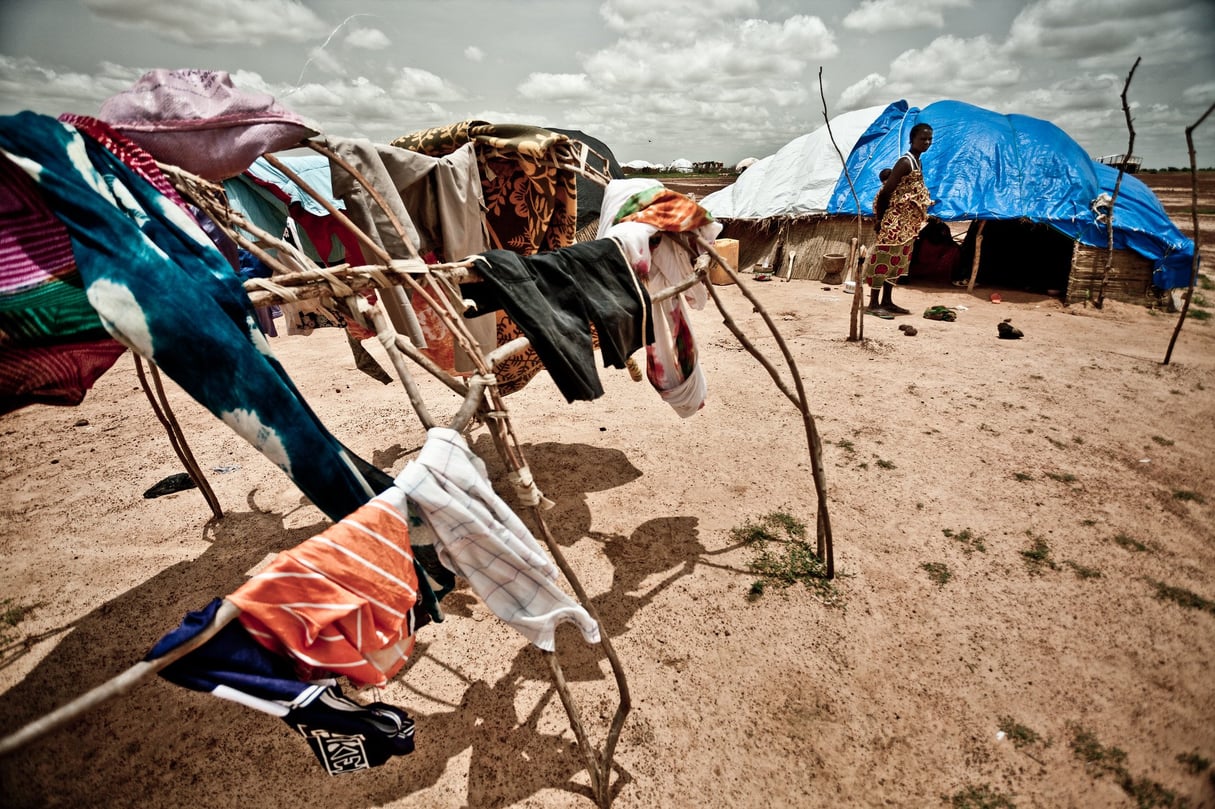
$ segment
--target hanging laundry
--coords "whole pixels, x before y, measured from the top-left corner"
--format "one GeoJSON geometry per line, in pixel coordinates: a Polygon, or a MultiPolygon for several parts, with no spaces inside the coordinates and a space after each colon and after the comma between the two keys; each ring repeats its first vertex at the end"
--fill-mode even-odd
{"type": "Polygon", "coordinates": [[[554,650],[556,625],[569,620],[576,624],[589,644],[600,642],[600,627],[585,609],[556,586],[557,568],[518,516],[496,494],[486,474],[484,463],[472,452],[459,432],[445,428],[431,428],[417,459],[408,463],[394,482],[420,510],[435,535],[435,547],[444,566],[467,579],[473,590],[499,618],[518,630],[528,641],[545,651],[554,650]]]}
{"type": "MultiPolygon", "coordinates": [[[[605,190],[599,233],[600,238],[614,237],[624,245],[632,265],[651,293],[678,283],[694,271],[691,257],[669,239],[663,239],[651,249],[650,238],[661,232],[694,232],[711,243],[723,228],[707,211],[685,196],[669,190],[655,179],[612,180],[605,190]]],[[[655,304],[655,340],[647,349],[647,378],[663,399],[684,419],[703,408],[707,395],[707,384],[699,363],[688,308],[702,309],[707,301],[707,293],[700,283],[677,296],[655,304]]]]}
{"type": "Polygon", "coordinates": [[[260,155],[292,148],[317,132],[302,117],[286,109],[268,94],[251,92],[236,88],[228,72],[193,69],[154,69],[144,74],[132,87],[103,101],[97,117],[139,144],[157,159],[216,182],[241,174],[260,155]]]}
{"type": "MultiPolygon", "coordinates": [[[[379,701],[364,706],[345,696],[333,678],[307,682],[298,678],[290,661],[263,648],[234,622],[223,627],[217,634],[193,652],[159,671],[160,676],[176,685],[207,693],[280,718],[306,739],[315,756],[331,775],[379,766],[392,757],[409,754],[414,750],[414,720],[402,709],[379,701]]],[[[194,637],[213,620],[222,600],[216,599],[203,609],[187,614],[179,627],[161,638],[144,659],[160,658],[194,637]]]]}
{"type": "Polygon", "coordinates": [[[100,376],[126,351],[126,347],[109,336],[84,292],[68,232],[47,206],[33,180],[9,159],[0,156],[0,414],[32,404],[78,405],[100,376]]]}
{"type": "Polygon", "coordinates": [[[109,334],[151,361],[205,407],[278,465],[331,520],[344,517],[376,493],[368,481],[387,477],[350,454],[319,422],[282,369],[257,325],[247,297],[236,274],[195,221],[96,142],[71,127],[44,116],[27,112],[0,118],[0,150],[36,182],[48,206],[67,229],[86,294],[109,334]],[[192,314],[192,329],[182,329],[181,311],[192,314]]]}
{"type": "MultiPolygon", "coordinates": [[[[454,261],[485,251],[489,246],[480,172],[473,144],[468,142],[448,154],[433,156],[361,139],[329,137],[325,143],[347,164],[354,168],[386,204],[391,215],[354,175],[335,166],[332,170],[333,191],[344,203],[350,219],[394,258],[407,258],[412,255],[409,245],[429,263],[454,261]],[[399,223],[404,236],[396,230],[399,223]]],[[[423,352],[448,372],[466,374],[476,370],[473,363],[456,343],[442,319],[420,296],[412,297],[401,287],[380,291],[384,307],[397,332],[410,337],[423,352]]],[[[488,351],[496,346],[495,315],[470,312],[464,321],[477,343],[488,351]]]]}
{"type": "Polygon", "coordinates": [[[413,608],[419,602],[418,581],[410,544],[406,504],[398,489],[389,489],[398,495],[382,494],[315,537],[277,555],[270,565],[228,597],[242,611],[239,619],[249,633],[270,650],[293,657],[307,677],[314,670],[343,675],[361,685],[382,685],[400,670],[412,653],[418,620],[413,608]]]}
{"type": "MultiPolygon", "coordinates": [[[[577,174],[562,165],[561,156],[574,148],[567,135],[532,126],[471,120],[415,132],[390,141],[393,146],[437,157],[448,155],[470,143],[475,147],[481,180],[490,247],[507,250],[522,256],[559,249],[573,244],[577,220],[577,174]]],[[[507,395],[521,389],[544,368],[534,349],[529,348],[504,359],[495,369],[500,394],[507,395]]],[[[497,312],[494,345],[500,347],[524,334],[506,312],[497,312]]]]}
{"type": "Polygon", "coordinates": [[[474,268],[484,280],[461,286],[462,292],[483,310],[505,309],[522,330],[567,401],[595,399],[604,393],[594,365],[591,324],[595,325],[605,367],[624,368],[627,357],[654,339],[649,297],[632,272],[618,243],[610,239],[579,243],[560,250],[521,257],[507,251],[489,251],[477,257],[474,268]]]}

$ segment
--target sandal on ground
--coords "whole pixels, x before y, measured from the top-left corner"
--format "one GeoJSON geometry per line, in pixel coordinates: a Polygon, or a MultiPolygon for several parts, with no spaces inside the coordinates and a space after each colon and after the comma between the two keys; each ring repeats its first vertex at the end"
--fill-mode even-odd
{"type": "Polygon", "coordinates": [[[923,315],[924,318],[932,320],[951,322],[955,321],[957,316],[956,310],[948,307],[938,305],[927,308],[923,315]]]}
{"type": "Polygon", "coordinates": [[[893,304],[894,303],[885,303],[881,308],[890,313],[896,315],[903,315],[910,314],[910,310],[893,304]]]}
{"type": "Polygon", "coordinates": [[[882,319],[889,320],[893,319],[894,315],[884,309],[880,308],[874,309],[875,308],[865,307],[865,313],[882,319]]]}

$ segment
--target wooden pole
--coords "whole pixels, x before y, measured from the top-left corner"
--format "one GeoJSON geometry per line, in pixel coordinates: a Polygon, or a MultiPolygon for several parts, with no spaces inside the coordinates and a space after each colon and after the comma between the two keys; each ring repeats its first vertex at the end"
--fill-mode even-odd
{"type": "Polygon", "coordinates": [[[1198,180],[1196,154],[1193,142],[1193,132],[1215,109],[1215,104],[1212,104],[1195,123],[1185,130],[1191,167],[1192,205],[1191,209],[1194,249],[1190,281],[1177,322],[1164,357],[1163,364],[1168,366],[1176,342],[1187,314],[1195,288],[1198,275],[1200,255],[1200,236],[1198,212],[1198,180]]]}
{"type": "Polygon", "coordinates": [[[981,251],[983,239],[983,229],[987,220],[980,220],[978,225],[975,243],[975,250],[972,262],[972,266],[967,287],[967,292],[973,292],[980,263],[981,251]]]}
{"type": "Polygon", "coordinates": [[[1127,99],[1127,93],[1135,71],[1142,58],[1138,57],[1127,75],[1121,95],[1122,106],[1129,134],[1129,140],[1126,154],[1124,160],[1120,163],[1118,173],[1109,205],[1107,224],[1107,251],[1106,262],[1102,275],[1095,306],[1099,309],[1103,308],[1106,288],[1114,257],[1114,212],[1127,160],[1133,156],[1133,148],[1135,136],[1130,109],[1127,99]]]}

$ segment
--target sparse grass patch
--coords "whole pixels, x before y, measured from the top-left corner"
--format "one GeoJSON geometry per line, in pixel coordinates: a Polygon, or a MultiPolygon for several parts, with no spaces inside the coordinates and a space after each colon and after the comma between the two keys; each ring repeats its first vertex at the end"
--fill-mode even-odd
{"type": "Polygon", "coordinates": [[[1153,435],[1150,439],[1161,446],[1173,446],[1175,442],[1172,440],[1161,436],[1153,435]]]}
{"type": "Polygon", "coordinates": [[[806,540],[806,525],[785,512],[774,512],[731,530],[731,538],[750,547],[756,554],[748,566],[749,571],[761,577],[748,589],[748,600],[755,600],[762,596],[770,586],[784,590],[799,581],[815,593],[821,602],[828,606],[843,608],[843,597],[832,580],[827,578],[826,565],[817,555],[815,547],[806,540]]]}
{"type": "Polygon", "coordinates": [[[8,643],[13,639],[9,631],[15,629],[27,615],[42,604],[38,603],[27,605],[14,604],[13,598],[7,598],[0,601],[0,643],[8,643]]]}
{"type": "Polygon", "coordinates": [[[1058,482],[1069,484],[1077,482],[1078,478],[1074,475],[1070,473],[1047,472],[1046,476],[1058,482]]]}
{"type": "Polygon", "coordinates": [[[919,566],[927,572],[931,581],[942,588],[952,577],[952,573],[946,564],[938,562],[924,562],[919,566]]]}
{"type": "Polygon", "coordinates": [[[1144,543],[1131,537],[1124,533],[1119,533],[1113,537],[1113,541],[1120,546],[1135,552],[1143,552],[1148,550],[1148,546],[1144,543]]]}
{"type": "Polygon", "coordinates": [[[850,454],[855,454],[855,447],[852,441],[845,439],[840,439],[834,443],[841,449],[850,454]]]}
{"type": "Polygon", "coordinates": [[[1084,519],[1079,523],[1085,527],[1092,527],[1096,525],[1097,521],[1093,519],[1084,519]]]}
{"type": "Polygon", "coordinates": [[[1010,717],[1004,716],[999,718],[998,728],[1014,745],[1018,749],[1024,747],[1036,745],[1049,746],[1037,732],[1026,726],[1016,722],[1010,717]]]}
{"type": "Polygon", "coordinates": [[[1188,490],[1174,490],[1172,494],[1175,499],[1188,502],[1195,502],[1201,505],[1206,503],[1205,497],[1200,493],[1188,490]]]}
{"type": "Polygon", "coordinates": [[[1205,611],[1215,614],[1215,603],[1186,589],[1169,585],[1158,581],[1153,583],[1156,589],[1156,597],[1161,600],[1172,601],[1185,608],[1205,611]]]}
{"type": "Polygon", "coordinates": [[[1088,567],[1072,560],[1064,560],[1064,563],[1071,567],[1078,578],[1085,579],[1094,578],[1098,578],[1102,576],[1101,571],[1095,568],[1088,567]]]}
{"type": "Polygon", "coordinates": [[[1212,312],[1202,309],[1196,308],[1192,306],[1187,313],[1187,318],[1188,318],[1200,321],[1208,321],[1212,316],[1212,312]]]}
{"type": "Polygon", "coordinates": [[[1082,445],[1085,443],[1083,437],[1079,436],[1074,436],[1072,439],[1073,444],[1082,445]]]}
{"type": "Polygon", "coordinates": [[[897,467],[893,462],[883,459],[879,459],[875,462],[877,466],[883,469],[893,469],[897,467]]]}
{"type": "Polygon", "coordinates": [[[1049,544],[1043,539],[1035,536],[1030,532],[1026,532],[1032,541],[1031,548],[1020,551],[1020,555],[1025,559],[1029,572],[1034,575],[1039,575],[1045,568],[1058,569],[1058,564],[1051,559],[1049,544]]]}
{"type": "Polygon", "coordinates": [[[995,791],[988,785],[971,785],[950,796],[943,796],[954,809],[1017,809],[1011,798],[995,791]]]}
{"type": "Polygon", "coordinates": [[[942,529],[943,536],[953,539],[961,543],[964,552],[968,555],[975,551],[983,552],[987,551],[982,537],[974,535],[971,529],[967,528],[959,532],[955,532],[950,529],[942,529]]]}
{"type": "Polygon", "coordinates": [[[1119,748],[1103,746],[1092,732],[1079,726],[1073,726],[1070,746],[1075,756],[1083,762],[1086,769],[1092,777],[1101,777],[1107,774],[1119,775],[1125,773],[1125,763],[1127,754],[1119,748]]]}
{"type": "Polygon", "coordinates": [[[1052,445],[1059,449],[1063,449],[1067,448],[1067,444],[1063,442],[1050,436],[1045,436],[1046,440],[1052,445]]]}
{"type": "Polygon", "coordinates": [[[1015,472],[1013,476],[1016,481],[1021,482],[1026,482],[1034,480],[1033,476],[1027,473],[1021,472],[1015,472]]]}
{"type": "Polygon", "coordinates": [[[1211,761],[1195,752],[1178,754],[1177,761],[1183,765],[1191,774],[1198,775],[1209,769],[1211,765],[1211,761]]]}

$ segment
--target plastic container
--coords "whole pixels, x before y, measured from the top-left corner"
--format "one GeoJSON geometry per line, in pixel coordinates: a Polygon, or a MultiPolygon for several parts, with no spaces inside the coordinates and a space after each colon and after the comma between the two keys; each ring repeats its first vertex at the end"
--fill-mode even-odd
{"type": "MultiPolygon", "coordinates": [[[[718,254],[737,272],[739,256],[739,242],[735,239],[719,239],[714,241],[714,247],[718,254]]],[[[709,276],[710,282],[715,285],[728,285],[734,283],[733,279],[719,266],[715,260],[710,259],[709,276]]]]}

